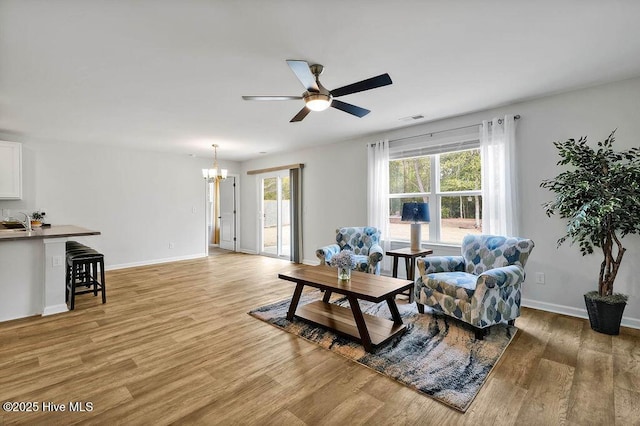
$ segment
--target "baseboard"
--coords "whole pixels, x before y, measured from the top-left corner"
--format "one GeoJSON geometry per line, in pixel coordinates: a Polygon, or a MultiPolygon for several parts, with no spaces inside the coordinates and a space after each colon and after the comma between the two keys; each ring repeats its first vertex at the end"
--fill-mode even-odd
{"type": "Polygon", "coordinates": [[[173,262],[177,261],[190,260],[206,257],[208,256],[204,253],[175,257],[160,259],[149,260],[145,261],[128,263],[124,264],[108,265],[104,266],[106,271],[122,269],[144,266],[173,262]]]}
{"type": "Polygon", "coordinates": [[[317,265],[319,264],[319,260],[317,258],[312,260],[307,259],[303,259],[302,262],[302,264],[313,266],[317,265]]]}
{"type": "MultiPolygon", "coordinates": [[[[521,306],[550,312],[562,314],[570,316],[588,319],[588,314],[586,309],[577,308],[568,306],[544,302],[523,298],[521,301],[521,306]]],[[[620,325],[631,328],[640,329],[640,319],[624,317],[623,318],[620,325]]]]}
{"type": "Polygon", "coordinates": [[[68,308],[66,304],[61,304],[57,305],[54,305],[45,307],[42,313],[42,316],[46,316],[65,312],[68,312],[68,308]]]}

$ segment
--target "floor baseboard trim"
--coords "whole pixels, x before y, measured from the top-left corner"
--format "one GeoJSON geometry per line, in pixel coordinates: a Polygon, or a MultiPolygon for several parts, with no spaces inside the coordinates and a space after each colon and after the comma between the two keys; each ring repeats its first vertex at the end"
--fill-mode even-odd
{"type": "Polygon", "coordinates": [[[104,267],[106,271],[122,269],[144,266],[173,262],[177,261],[190,260],[206,257],[208,256],[204,253],[175,257],[160,259],[149,260],[145,261],[122,264],[110,265],[104,267]]]}
{"type": "Polygon", "coordinates": [[[48,306],[43,309],[42,316],[47,316],[64,312],[68,312],[68,308],[66,304],[59,304],[61,305],[56,305],[48,306]]]}
{"type": "MultiPolygon", "coordinates": [[[[586,309],[577,308],[573,307],[528,299],[523,298],[521,301],[521,306],[534,309],[556,313],[562,314],[570,316],[588,319],[588,314],[586,309]]],[[[624,317],[623,316],[621,324],[623,326],[636,329],[640,329],[640,319],[624,317]]]]}

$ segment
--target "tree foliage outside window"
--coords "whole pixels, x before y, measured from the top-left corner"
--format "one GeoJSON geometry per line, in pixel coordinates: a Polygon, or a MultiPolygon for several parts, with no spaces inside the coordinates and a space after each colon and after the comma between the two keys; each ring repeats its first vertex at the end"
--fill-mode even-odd
{"type": "Polygon", "coordinates": [[[444,154],[440,154],[440,190],[443,192],[473,190],[481,190],[481,162],[479,150],[468,150],[444,154]]]}
{"type": "MultiPolygon", "coordinates": [[[[277,190],[278,178],[274,177],[270,178],[264,178],[264,200],[277,200],[277,190]]],[[[282,192],[282,198],[288,200],[290,197],[290,188],[289,177],[281,178],[282,192]]]]}
{"type": "Polygon", "coordinates": [[[422,193],[430,191],[431,161],[429,156],[424,156],[390,161],[389,167],[390,193],[422,193]]]}

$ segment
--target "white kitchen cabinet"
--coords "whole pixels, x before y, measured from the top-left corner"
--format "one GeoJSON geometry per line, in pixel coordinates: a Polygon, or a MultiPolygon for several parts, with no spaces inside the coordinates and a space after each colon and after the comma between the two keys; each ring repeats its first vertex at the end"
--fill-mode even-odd
{"type": "Polygon", "coordinates": [[[22,144],[13,142],[0,141],[0,199],[22,199],[22,144]]]}

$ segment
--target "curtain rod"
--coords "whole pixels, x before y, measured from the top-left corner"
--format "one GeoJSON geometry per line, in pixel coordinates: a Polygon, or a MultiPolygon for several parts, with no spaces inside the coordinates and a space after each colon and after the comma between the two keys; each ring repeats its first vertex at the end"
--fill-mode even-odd
{"type": "MultiPolygon", "coordinates": [[[[410,139],[429,135],[430,136],[441,133],[464,129],[467,128],[474,127],[482,125],[482,123],[478,123],[476,124],[468,125],[455,128],[431,132],[423,134],[412,136],[396,139],[390,140],[390,142],[396,142],[410,139]]],[[[520,119],[520,114],[514,116],[514,120],[520,119]]],[[[498,119],[498,123],[502,125],[503,119],[498,119]]],[[[489,124],[493,124],[492,121],[488,121],[489,124]]]]}
{"type": "Polygon", "coordinates": [[[273,167],[269,168],[254,170],[247,171],[247,175],[252,175],[266,173],[276,171],[287,170],[296,169],[300,169],[304,168],[304,164],[300,163],[298,164],[294,164],[282,166],[273,167]]]}

